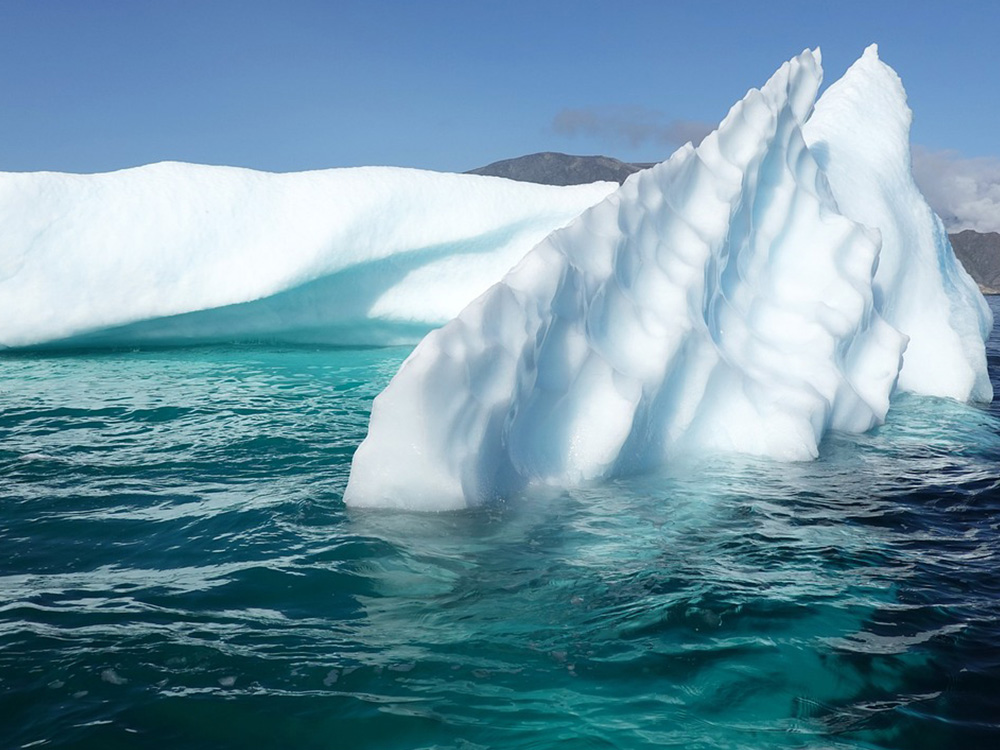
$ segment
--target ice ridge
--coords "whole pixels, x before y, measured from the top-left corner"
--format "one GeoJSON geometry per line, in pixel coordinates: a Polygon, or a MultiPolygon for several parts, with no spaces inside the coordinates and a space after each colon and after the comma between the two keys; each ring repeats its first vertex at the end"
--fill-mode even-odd
{"type": "Polygon", "coordinates": [[[908,112],[897,76],[871,51],[813,107],[822,78],[819,51],[806,51],[781,67],[761,89],[749,91],[699,147],[683,146],[666,162],[630,177],[620,189],[535,248],[497,284],[420,343],[373,406],[368,435],[356,453],[344,500],[350,505],[442,510],[478,504],[539,484],[563,486],[648,469],[686,452],[734,451],[794,460],[815,457],[828,430],[863,432],[884,421],[896,383],[917,391],[964,398],[988,398],[983,341],[988,314],[974,284],[962,273],[908,174],[908,112]],[[924,351],[943,340],[963,363],[925,377],[924,351]],[[911,300],[928,299],[946,314],[941,326],[924,328],[926,317],[915,313],[911,300]],[[910,337],[918,354],[903,360],[910,337]]]}
{"type": "Polygon", "coordinates": [[[978,287],[955,256],[943,224],[918,189],[912,176],[909,135],[912,116],[901,80],[891,68],[879,60],[877,46],[872,44],[841,78],[825,91],[803,130],[806,143],[822,164],[842,214],[881,231],[882,246],[873,288],[884,320],[910,337],[899,379],[899,387],[908,392],[986,402],[993,398],[982,344],[992,327],[992,315],[978,287]]]}

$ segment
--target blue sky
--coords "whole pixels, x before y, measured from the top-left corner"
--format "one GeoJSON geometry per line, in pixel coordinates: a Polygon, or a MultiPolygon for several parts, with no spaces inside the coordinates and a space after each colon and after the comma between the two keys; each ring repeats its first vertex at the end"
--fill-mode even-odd
{"type": "Polygon", "coordinates": [[[382,163],[460,172],[499,159],[543,150],[606,154],[627,160],[654,161],[667,157],[683,136],[719,119],[748,88],[761,85],[779,64],[808,46],[822,46],[827,82],[833,82],[873,40],[902,77],[915,113],[913,141],[932,151],[952,149],[965,157],[997,157],[1000,4],[908,2],[581,2],[308,1],[0,0],[0,170],[102,171],[167,159],[246,166],[279,171],[382,163]]]}

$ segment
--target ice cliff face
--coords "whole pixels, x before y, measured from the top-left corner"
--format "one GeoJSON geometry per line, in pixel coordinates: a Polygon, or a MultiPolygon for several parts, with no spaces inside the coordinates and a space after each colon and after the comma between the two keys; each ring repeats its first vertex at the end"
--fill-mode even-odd
{"type": "Polygon", "coordinates": [[[455,315],[555,228],[561,227],[616,188],[613,182],[560,188],[475,176],[377,167],[282,174],[177,163],[162,163],[106,174],[0,173],[0,345],[173,343],[258,338],[368,344],[415,340],[455,315]]]}
{"type": "Polygon", "coordinates": [[[882,242],[874,289],[881,315],[890,324],[910,336],[898,382],[901,389],[924,394],[987,401],[992,397],[982,344],[992,327],[991,313],[976,284],[956,259],[943,224],[927,203],[912,177],[909,137],[911,117],[902,83],[894,71],[880,60],[873,44],[840,80],[831,85],[818,102],[803,130],[805,141],[822,166],[841,211],[854,220],[879,230],[882,242]]]}
{"type": "Polygon", "coordinates": [[[898,79],[872,49],[812,110],[821,79],[819,52],[806,52],[786,64],[758,91],[752,89],[698,148],[684,147],[663,164],[630,177],[620,190],[547,238],[498,283],[442,328],[427,335],[374,405],[368,436],[356,453],[345,497],[347,504],[442,509],[481,503],[536,483],[564,485],[645,469],[686,451],[738,451],[790,459],[812,458],[827,430],[865,431],[884,420],[897,384],[915,391],[964,399],[989,399],[983,339],[991,321],[976,287],[955,261],[943,232],[908,175],[908,112],[898,79]],[[908,338],[915,347],[904,359],[908,338]]]}

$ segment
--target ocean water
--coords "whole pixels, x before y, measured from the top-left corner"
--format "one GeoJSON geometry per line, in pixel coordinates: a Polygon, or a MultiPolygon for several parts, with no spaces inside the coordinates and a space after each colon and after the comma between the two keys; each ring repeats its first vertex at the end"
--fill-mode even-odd
{"type": "MultiPolygon", "coordinates": [[[[440,514],[351,511],[341,501],[352,453],[364,434],[369,406],[408,350],[260,346],[7,354],[0,366],[0,747],[143,748],[957,748],[1000,748],[1000,410],[907,396],[896,399],[887,425],[868,435],[830,437],[816,462],[791,464],[723,458],[567,492],[536,493],[481,510],[440,514]]],[[[1000,338],[990,342],[990,368],[1000,394],[1000,338]]]]}

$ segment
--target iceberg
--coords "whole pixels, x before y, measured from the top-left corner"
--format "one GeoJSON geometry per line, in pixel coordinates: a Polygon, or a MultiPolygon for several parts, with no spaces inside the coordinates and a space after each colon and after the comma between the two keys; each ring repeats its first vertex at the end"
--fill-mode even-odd
{"type": "Polygon", "coordinates": [[[956,261],[941,226],[911,181],[909,165],[909,114],[900,80],[872,48],[816,103],[822,77],[820,50],[807,51],[783,65],[762,88],[751,90],[697,148],[686,144],[662,164],[631,176],[620,189],[541,242],[501,280],[449,322],[423,339],[373,406],[367,437],[356,453],[344,498],[347,505],[442,510],[480,504],[537,485],[565,486],[651,469],[680,455],[735,451],[789,460],[812,459],[829,430],[864,432],[883,422],[896,388],[963,399],[991,399],[984,344],[991,316],[976,286],[956,261]]]}
{"type": "Polygon", "coordinates": [[[0,173],[0,347],[203,342],[255,339],[316,342],[377,344],[418,341],[429,329],[444,323],[497,280],[533,246],[618,187],[612,182],[561,188],[493,178],[386,167],[349,168],[278,174],[244,169],[167,162],[102,174],[0,173]]]}
{"type": "Polygon", "coordinates": [[[876,45],[871,45],[845,75],[826,90],[802,131],[807,145],[823,169],[841,211],[854,220],[880,230],[882,243],[874,289],[881,315],[891,325],[910,336],[898,382],[900,390],[961,400],[990,401],[993,395],[986,368],[983,344],[992,327],[992,315],[978,287],[955,257],[944,226],[920,192],[912,176],[909,131],[912,117],[900,77],[879,59],[876,45]]]}

